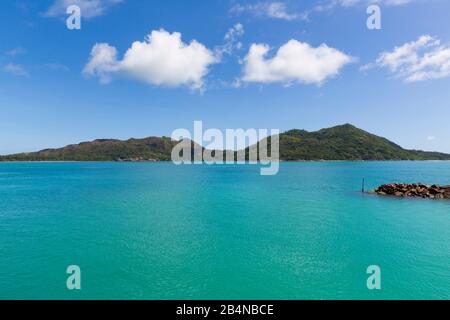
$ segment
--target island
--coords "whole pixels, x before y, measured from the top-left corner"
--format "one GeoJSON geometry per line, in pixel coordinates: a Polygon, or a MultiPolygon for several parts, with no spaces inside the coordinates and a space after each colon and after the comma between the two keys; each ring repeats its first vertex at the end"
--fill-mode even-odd
{"type": "MultiPolygon", "coordinates": [[[[409,160],[450,160],[450,154],[405,149],[385,138],[369,133],[350,124],[341,125],[312,132],[296,129],[279,134],[280,161],[376,161],[409,160]]],[[[139,139],[130,139],[125,141],[112,139],[102,139],[68,146],[56,149],[48,149],[34,152],[0,156],[0,161],[104,161],[137,162],[147,161],[151,162],[160,161],[170,161],[173,147],[179,143],[168,137],[151,137],[139,139]]],[[[258,143],[246,149],[247,154],[251,148],[258,147],[258,143]]],[[[225,158],[226,151],[215,151],[223,153],[225,158]]]]}

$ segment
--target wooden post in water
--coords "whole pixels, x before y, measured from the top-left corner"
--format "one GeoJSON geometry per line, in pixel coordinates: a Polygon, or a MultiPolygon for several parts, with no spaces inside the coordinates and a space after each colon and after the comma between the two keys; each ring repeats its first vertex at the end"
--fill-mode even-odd
{"type": "Polygon", "coordinates": [[[366,192],[365,191],[365,178],[363,178],[362,183],[362,193],[366,192]]]}

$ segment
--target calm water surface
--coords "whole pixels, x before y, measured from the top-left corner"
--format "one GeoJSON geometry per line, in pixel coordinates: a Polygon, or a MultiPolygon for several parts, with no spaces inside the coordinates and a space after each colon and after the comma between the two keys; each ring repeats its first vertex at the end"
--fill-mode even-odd
{"type": "Polygon", "coordinates": [[[450,299],[450,201],[414,200],[396,199],[365,195],[359,192],[362,178],[366,178],[368,188],[389,182],[414,182],[450,184],[450,162],[399,162],[339,163],[283,163],[278,176],[260,177],[258,166],[175,166],[169,163],[0,163],[0,299],[95,299],[377,299],[450,299]],[[82,269],[82,291],[74,292],[66,290],[66,267],[75,264],[82,269]],[[376,264],[382,268],[382,291],[369,291],[366,286],[366,267],[376,264]]]}

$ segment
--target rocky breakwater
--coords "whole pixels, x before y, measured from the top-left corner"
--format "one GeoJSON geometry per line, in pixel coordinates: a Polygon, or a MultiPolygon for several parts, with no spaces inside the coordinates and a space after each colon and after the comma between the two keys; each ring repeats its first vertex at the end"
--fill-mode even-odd
{"type": "Polygon", "coordinates": [[[450,199],[450,185],[446,186],[433,185],[415,184],[401,184],[394,183],[382,185],[378,188],[370,193],[381,195],[386,195],[398,197],[413,198],[443,199],[450,199]]]}

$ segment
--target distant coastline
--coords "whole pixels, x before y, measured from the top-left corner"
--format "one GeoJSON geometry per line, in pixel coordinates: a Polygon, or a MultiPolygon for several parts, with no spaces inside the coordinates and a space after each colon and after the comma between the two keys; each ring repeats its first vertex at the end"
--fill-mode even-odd
{"type": "MultiPolygon", "coordinates": [[[[394,160],[280,160],[279,163],[345,163],[352,162],[356,163],[383,162],[450,162],[450,158],[449,160],[444,159],[444,160],[398,160],[392,159],[394,160]]],[[[171,163],[171,160],[142,161],[126,161],[104,160],[95,161],[91,160],[81,160],[77,161],[73,160],[59,161],[51,161],[47,160],[31,161],[5,160],[0,160],[0,164],[3,163],[144,163],[148,164],[155,163],[171,163]]],[[[237,164],[236,162],[234,163],[228,163],[231,164],[237,164]]],[[[202,162],[198,164],[203,164],[202,162]]]]}
{"type": "MultiPolygon", "coordinates": [[[[313,132],[296,129],[279,134],[279,162],[306,162],[371,161],[401,161],[450,160],[450,154],[405,149],[385,138],[377,136],[349,124],[342,125],[313,132]]],[[[0,156],[0,162],[159,162],[170,161],[172,150],[181,141],[175,141],[167,137],[148,137],[150,138],[122,140],[104,139],[72,145],[57,149],[47,149],[36,152],[0,156]]],[[[226,159],[226,154],[234,151],[215,150],[215,154],[219,153],[218,158],[226,159]]],[[[244,150],[249,160],[248,154],[260,145],[261,141],[244,150]]],[[[271,137],[267,137],[264,142],[271,148],[271,137]]],[[[206,150],[190,140],[191,145],[196,145],[197,150],[206,150]]]]}

